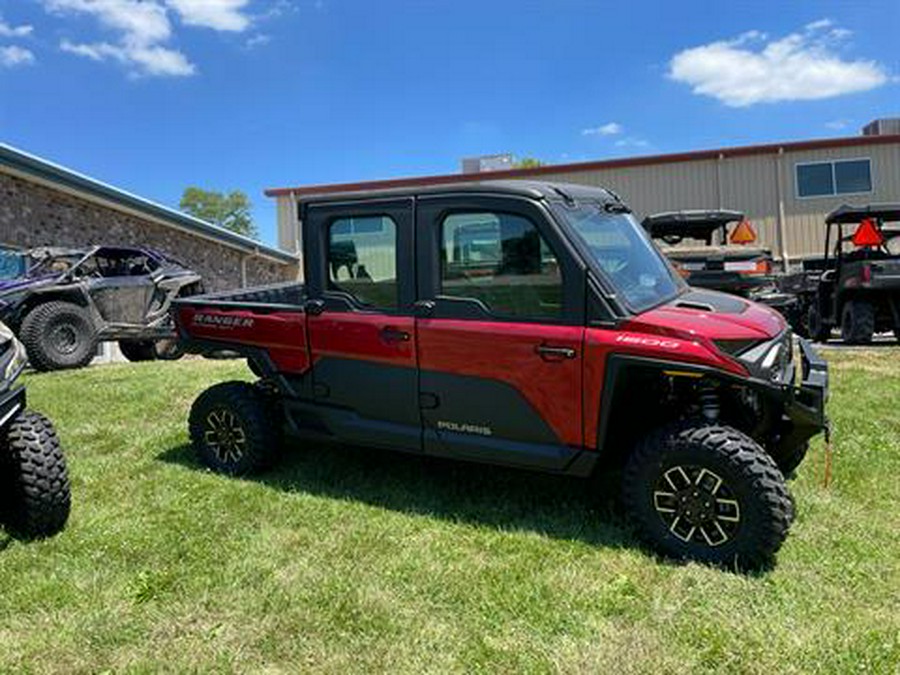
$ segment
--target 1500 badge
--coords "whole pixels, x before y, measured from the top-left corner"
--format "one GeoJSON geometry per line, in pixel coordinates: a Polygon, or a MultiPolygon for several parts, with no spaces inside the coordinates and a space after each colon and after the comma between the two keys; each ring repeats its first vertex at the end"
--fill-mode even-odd
{"type": "Polygon", "coordinates": [[[616,337],[616,342],[622,343],[639,345],[651,347],[658,347],[666,349],[677,349],[681,347],[681,342],[675,340],[671,340],[656,338],[635,336],[624,334],[616,337]]]}
{"type": "Polygon", "coordinates": [[[199,313],[194,315],[192,322],[196,325],[208,326],[224,328],[251,328],[254,324],[254,318],[248,317],[220,314],[213,314],[199,313]]]}

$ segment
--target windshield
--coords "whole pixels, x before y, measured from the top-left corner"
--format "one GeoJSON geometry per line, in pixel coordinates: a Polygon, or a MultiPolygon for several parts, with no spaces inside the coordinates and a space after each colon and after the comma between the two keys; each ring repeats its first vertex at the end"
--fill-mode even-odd
{"type": "Polygon", "coordinates": [[[0,249],[0,280],[4,281],[18,279],[24,277],[27,270],[27,266],[25,256],[21,253],[17,251],[0,249]]]}
{"type": "Polygon", "coordinates": [[[582,204],[574,208],[557,207],[557,213],[563,217],[587,246],[598,266],[631,310],[640,312],[662,303],[677,295],[684,286],[684,282],[673,272],[660,252],[653,246],[645,232],[630,213],[607,212],[599,204],[582,204]]]}

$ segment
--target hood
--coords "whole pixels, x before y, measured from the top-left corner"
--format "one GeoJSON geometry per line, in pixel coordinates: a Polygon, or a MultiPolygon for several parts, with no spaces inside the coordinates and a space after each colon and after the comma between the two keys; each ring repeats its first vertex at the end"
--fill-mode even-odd
{"type": "Polygon", "coordinates": [[[626,323],[628,330],[687,338],[693,336],[704,337],[714,340],[750,340],[771,339],[782,333],[787,325],[785,319],[776,311],[763,305],[735,296],[709,290],[691,288],[688,292],[676,297],[672,301],[635,317],[626,323]]]}

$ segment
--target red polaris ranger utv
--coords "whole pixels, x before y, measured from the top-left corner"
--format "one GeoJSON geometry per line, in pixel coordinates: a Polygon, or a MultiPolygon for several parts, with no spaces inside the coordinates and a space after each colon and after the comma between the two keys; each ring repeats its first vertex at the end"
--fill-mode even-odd
{"type": "Polygon", "coordinates": [[[225,382],[208,389],[193,404],[189,424],[192,441],[202,461],[215,470],[237,474],[259,469],[272,459],[286,436],[314,441],[329,440],[583,476],[598,470],[621,470],[624,504],[644,538],[664,554],[750,567],[768,563],[785,538],[794,510],[783,478],[803,459],[808,441],[826,425],[827,367],[805,341],[794,339],[784,320],[774,311],[741,298],[686,287],[620,199],[603,189],[572,185],[499,181],[455,186],[326,195],[301,205],[305,282],[176,300],[176,321],[186,349],[197,353],[232,350],[246,355],[259,382],[225,382]]]}

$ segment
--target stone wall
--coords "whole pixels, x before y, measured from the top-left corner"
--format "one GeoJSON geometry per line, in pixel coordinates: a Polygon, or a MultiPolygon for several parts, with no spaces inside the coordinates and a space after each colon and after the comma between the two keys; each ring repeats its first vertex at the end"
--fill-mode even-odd
{"type": "Polygon", "coordinates": [[[206,291],[215,291],[241,287],[242,283],[242,259],[246,257],[246,283],[250,286],[293,279],[297,278],[297,266],[255,256],[221,243],[129,214],[0,172],[0,243],[25,248],[42,246],[85,247],[95,245],[127,245],[153,248],[174,257],[202,275],[206,291]]]}

